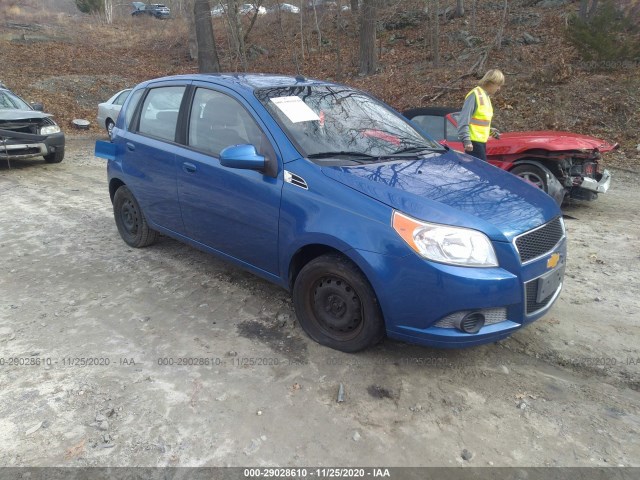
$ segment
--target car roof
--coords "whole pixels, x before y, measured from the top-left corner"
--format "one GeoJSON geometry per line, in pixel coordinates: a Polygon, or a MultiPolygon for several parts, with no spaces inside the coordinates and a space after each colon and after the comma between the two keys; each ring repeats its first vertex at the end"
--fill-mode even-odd
{"type": "Polygon", "coordinates": [[[332,83],[308,78],[301,76],[292,76],[272,74],[258,74],[254,73],[250,74],[236,73],[213,73],[209,74],[195,74],[171,76],[153,79],[143,83],[145,86],[155,83],[174,80],[203,81],[209,81],[220,84],[251,91],[267,87],[280,87],[301,86],[324,85],[337,85],[332,83]]]}
{"type": "Polygon", "coordinates": [[[446,107],[439,106],[437,107],[421,107],[407,110],[403,112],[404,116],[410,119],[419,116],[424,116],[428,115],[433,116],[445,116],[451,113],[460,111],[460,108],[446,107]]]}

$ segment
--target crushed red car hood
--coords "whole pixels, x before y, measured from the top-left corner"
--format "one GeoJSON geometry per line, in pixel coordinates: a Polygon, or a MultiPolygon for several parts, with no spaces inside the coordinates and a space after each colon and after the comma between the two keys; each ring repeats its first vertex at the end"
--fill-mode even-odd
{"type": "Polygon", "coordinates": [[[517,144],[517,151],[523,151],[536,148],[554,151],[579,150],[597,150],[600,152],[608,152],[618,147],[618,144],[611,144],[603,140],[594,137],[567,132],[555,131],[528,131],[524,132],[511,132],[501,134],[500,139],[490,139],[488,148],[503,146],[513,146],[517,144]]]}

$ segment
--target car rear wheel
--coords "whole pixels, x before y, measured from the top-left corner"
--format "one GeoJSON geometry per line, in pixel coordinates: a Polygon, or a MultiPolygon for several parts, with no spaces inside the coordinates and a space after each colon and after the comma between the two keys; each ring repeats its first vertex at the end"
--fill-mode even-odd
{"type": "Polygon", "coordinates": [[[526,180],[532,184],[536,186],[542,190],[546,193],[548,193],[547,175],[542,169],[534,165],[524,164],[526,165],[519,165],[510,170],[511,173],[520,177],[526,180]]]}
{"type": "Polygon", "coordinates": [[[111,140],[112,137],[113,129],[115,125],[113,121],[110,119],[108,119],[106,123],[106,128],[108,135],[111,140]]]}
{"type": "Polygon", "coordinates": [[[64,157],[64,148],[62,148],[58,147],[55,152],[47,155],[44,155],[44,159],[46,163],[59,163],[63,161],[64,157]]]}
{"type": "Polygon", "coordinates": [[[349,259],[337,254],[327,254],[314,259],[302,268],[295,281],[293,291],[293,297],[296,314],[300,325],[311,338],[323,345],[345,352],[356,352],[378,343],[384,336],[384,320],[374,291],[360,270],[349,259]]]}
{"type": "Polygon", "coordinates": [[[124,241],[129,245],[135,248],[140,248],[150,245],[156,241],[158,233],[150,228],[142,211],[136,199],[126,186],[122,186],[115,192],[113,205],[115,221],[119,232],[124,241]]]}

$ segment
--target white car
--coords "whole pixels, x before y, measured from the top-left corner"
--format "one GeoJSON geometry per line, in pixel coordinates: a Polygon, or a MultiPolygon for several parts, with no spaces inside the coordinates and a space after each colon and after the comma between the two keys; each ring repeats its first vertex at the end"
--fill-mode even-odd
{"type": "Polygon", "coordinates": [[[217,5],[211,9],[211,16],[215,18],[223,17],[226,13],[226,8],[221,4],[217,5]]]}
{"type": "Polygon", "coordinates": [[[274,6],[268,10],[271,13],[280,11],[281,12],[296,14],[300,14],[300,8],[294,5],[286,3],[279,3],[274,6]]]}
{"type": "Polygon", "coordinates": [[[114,125],[123,104],[131,91],[131,87],[120,91],[114,95],[107,101],[99,104],[97,118],[98,124],[105,127],[110,138],[111,138],[114,125]]]}
{"type": "Polygon", "coordinates": [[[262,6],[258,6],[254,4],[242,4],[239,8],[239,14],[245,15],[248,14],[252,14],[257,11],[258,15],[265,15],[267,12],[266,8],[262,6]]]}

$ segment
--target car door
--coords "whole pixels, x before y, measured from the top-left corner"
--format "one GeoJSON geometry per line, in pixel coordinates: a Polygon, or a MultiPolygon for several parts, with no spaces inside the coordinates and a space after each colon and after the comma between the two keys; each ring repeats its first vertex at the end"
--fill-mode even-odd
{"type": "Polygon", "coordinates": [[[189,237],[209,247],[271,274],[278,275],[278,228],[280,201],[282,185],[278,156],[273,139],[248,103],[228,90],[219,87],[215,89],[208,84],[194,84],[185,137],[186,146],[178,151],[178,192],[183,220],[189,237]],[[226,147],[235,144],[252,144],[260,154],[268,158],[269,167],[266,172],[224,167],[219,162],[220,152],[226,147]]]}
{"type": "Polygon", "coordinates": [[[141,206],[146,216],[152,225],[162,227],[182,234],[184,230],[177,194],[176,177],[176,151],[178,147],[175,140],[178,115],[186,88],[184,83],[169,82],[150,86],[140,102],[130,126],[126,131],[119,131],[114,142],[122,144],[123,158],[122,166],[127,184],[141,206]]]}

